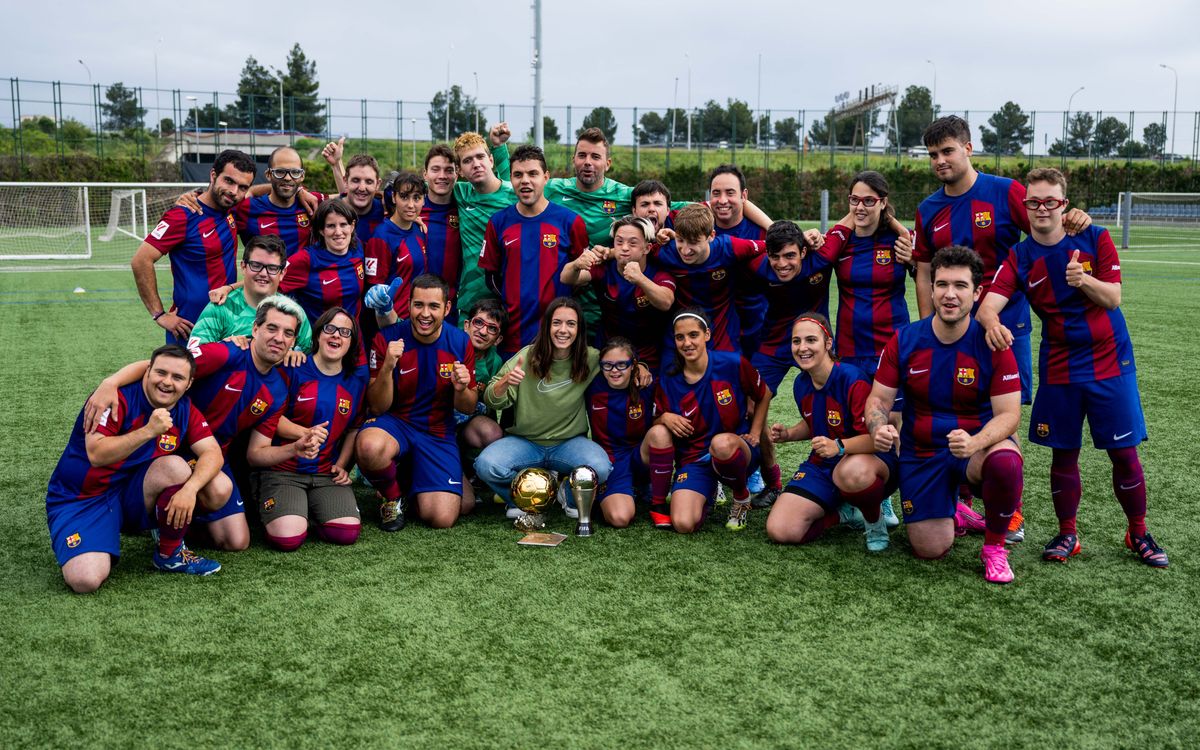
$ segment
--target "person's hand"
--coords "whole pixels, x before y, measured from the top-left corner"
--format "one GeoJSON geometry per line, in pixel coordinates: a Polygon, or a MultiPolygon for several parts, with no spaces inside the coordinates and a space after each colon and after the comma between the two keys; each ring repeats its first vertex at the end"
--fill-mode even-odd
{"type": "Polygon", "coordinates": [[[1091,217],[1085,212],[1077,208],[1072,208],[1063,214],[1062,223],[1065,230],[1068,235],[1075,235],[1089,227],[1092,223],[1091,217]]]}
{"type": "Polygon", "coordinates": [[[900,451],[900,439],[899,434],[895,426],[891,424],[886,424],[877,429],[873,436],[874,447],[877,452],[886,452],[890,450],[899,455],[900,451]]]}
{"type": "Polygon", "coordinates": [[[993,351],[1002,351],[1008,349],[1014,340],[1010,330],[1002,324],[999,323],[986,331],[985,338],[989,347],[993,351]]]}
{"type": "Polygon", "coordinates": [[[251,338],[244,335],[231,335],[222,341],[232,343],[240,349],[245,350],[249,349],[251,338]]]}
{"type": "Polygon", "coordinates": [[[352,484],[352,478],[346,470],[340,466],[334,465],[331,474],[331,479],[335,485],[344,486],[348,486],[352,484]]]}
{"type": "Polygon", "coordinates": [[[519,385],[523,381],[525,374],[523,367],[523,356],[518,361],[514,368],[501,377],[497,385],[505,389],[511,386],[519,385]]]}
{"type": "Polygon", "coordinates": [[[292,349],[285,353],[283,361],[284,366],[291,367],[295,367],[303,364],[307,360],[307,356],[303,351],[296,349],[292,349]]]}
{"type": "Polygon", "coordinates": [[[226,284],[209,291],[209,299],[211,303],[219,306],[224,304],[232,290],[231,286],[226,284]]]}
{"type": "Polygon", "coordinates": [[[811,441],[812,448],[814,453],[823,458],[829,459],[837,457],[840,452],[834,440],[824,436],[814,436],[811,441]]]}
{"type": "Polygon", "coordinates": [[[825,238],[818,229],[813,228],[804,231],[803,233],[809,245],[813,249],[819,249],[825,244],[825,238]]]}
{"type": "Polygon", "coordinates": [[[1078,261],[1080,250],[1074,250],[1070,259],[1066,267],[1065,276],[1067,284],[1072,287],[1077,288],[1082,286],[1085,274],[1083,264],[1078,261]]]}
{"type": "Polygon", "coordinates": [[[672,413],[665,413],[661,418],[661,423],[675,436],[681,438],[685,438],[691,435],[694,431],[691,421],[680,415],[672,413]]]}
{"type": "Polygon", "coordinates": [[[579,257],[572,261],[577,270],[581,272],[590,270],[594,266],[603,262],[603,255],[599,253],[593,248],[589,248],[581,253],[579,257]]]}
{"type": "Polygon", "coordinates": [[[309,215],[310,219],[314,216],[319,206],[319,201],[315,195],[302,186],[298,192],[297,198],[305,212],[309,215]]]}
{"type": "Polygon", "coordinates": [[[613,257],[613,252],[610,247],[602,245],[594,245],[589,249],[597,254],[601,261],[606,261],[613,257]]]}
{"type": "Polygon", "coordinates": [[[511,131],[506,121],[493,126],[489,133],[489,139],[492,147],[497,147],[506,143],[511,138],[511,131]]]}
{"type": "Polygon", "coordinates": [[[460,361],[454,361],[451,373],[451,380],[456,392],[464,392],[470,384],[471,374],[467,367],[460,361]]]}
{"type": "Polygon", "coordinates": [[[159,316],[155,322],[158,326],[171,333],[181,340],[186,340],[192,329],[194,324],[173,312],[167,311],[163,315],[159,316]]]}
{"type": "Polygon", "coordinates": [[[676,234],[674,230],[669,228],[663,228],[658,230],[656,234],[656,244],[661,245],[665,245],[676,238],[676,234]]]}
{"type": "Polygon", "coordinates": [[[913,255],[913,242],[911,234],[907,230],[898,235],[893,249],[896,262],[907,265],[911,264],[913,255]]]}
{"type": "Polygon", "coordinates": [[[636,366],[634,376],[634,383],[637,388],[645,388],[653,383],[653,376],[648,365],[644,362],[639,361],[636,366]]]}
{"type": "Polygon", "coordinates": [[[185,485],[175,491],[166,509],[167,515],[167,522],[172,528],[179,529],[190,524],[196,502],[196,494],[185,485]]]}
{"type": "Polygon", "coordinates": [[[962,429],[955,429],[947,434],[948,447],[952,455],[957,458],[968,458],[973,455],[976,451],[974,447],[974,437],[962,429]]]}
{"type": "Polygon", "coordinates": [[[298,458],[315,459],[319,453],[321,447],[328,435],[327,428],[328,422],[324,422],[306,429],[302,435],[292,445],[293,454],[298,458]]]}
{"type": "Polygon", "coordinates": [[[106,420],[119,420],[119,389],[107,380],[102,381],[86,402],[84,408],[84,434],[89,434],[95,431],[100,424],[102,418],[106,420]]]}
{"type": "Polygon", "coordinates": [[[770,440],[774,443],[784,443],[790,441],[790,429],[786,426],[780,423],[773,423],[769,429],[770,440]]]}
{"type": "Polygon", "coordinates": [[[344,150],[345,137],[343,135],[338,141],[329,143],[322,149],[322,155],[329,165],[335,167],[338,165],[342,158],[344,150]]]}
{"type": "Polygon", "coordinates": [[[405,345],[403,339],[399,339],[394,341],[389,342],[386,351],[383,366],[384,369],[392,369],[402,356],[405,350],[405,345]]]}
{"type": "Polygon", "coordinates": [[[632,283],[636,283],[640,280],[646,278],[639,263],[635,261],[629,261],[624,267],[622,271],[622,276],[628,281],[632,283]]]}
{"type": "Polygon", "coordinates": [[[184,208],[192,213],[197,214],[203,213],[197,192],[189,190],[178,197],[174,205],[184,208]]]}
{"type": "Polygon", "coordinates": [[[757,434],[745,433],[740,436],[751,448],[758,447],[761,438],[757,434]]]}
{"type": "Polygon", "coordinates": [[[173,426],[173,420],[168,409],[164,408],[155,408],[146,424],[146,426],[152,435],[158,436],[168,432],[173,426]]]}
{"type": "Polygon", "coordinates": [[[329,422],[325,421],[309,428],[307,431],[317,439],[319,444],[322,445],[328,440],[328,428],[329,422]]]}
{"type": "Polygon", "coordinates": [[[396,296],[403,283],[403,279],[398,277],[387,284],[376,284],[369,289],[364,297],[364,305],[368,308],[384,314],[393,309],[396,296]]]}

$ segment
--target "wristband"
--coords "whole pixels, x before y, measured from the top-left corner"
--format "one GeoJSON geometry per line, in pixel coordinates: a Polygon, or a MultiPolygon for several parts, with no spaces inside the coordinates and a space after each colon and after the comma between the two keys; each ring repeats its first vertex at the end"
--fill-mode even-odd
{"type": "Polygon", "coordinates": [[[845,447],[843,441],[840,439],[836,439],[835,443],[838,449],[838,453],[839,457],[844,456],[845,454],[845,447]]]}
{"type": "Polygon", "coordinates": [[[152,314],[152,320],[155,321],[159,320],[163,316],[168,313],[165,309],[156,313],[152,314]]]}

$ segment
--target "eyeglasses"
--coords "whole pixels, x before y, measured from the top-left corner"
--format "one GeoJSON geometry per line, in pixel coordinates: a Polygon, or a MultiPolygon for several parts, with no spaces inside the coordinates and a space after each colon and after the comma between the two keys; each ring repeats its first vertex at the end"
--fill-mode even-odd
{"type": "Polygon", "coordinates": [[[1067,199],[1050,198],[1042,200],[1032,198],[1028,198],[1023,201],[1023,204],[1027,210],[1034,211],[1044,208],[1049,211],[1055,210],[1070,203],[1067,199]]]}
{"type": "Polygon", "coordinates": [[[869,196],[867,197],[862,197],[855,195],[849,195],[849,201],[850,205],[855,206],[862,205],[867,208],[873,207],[883,199],[869,196]]]}
{"type": "Polygon", "coordinates": [[[472,327],[476,329],[482,329],[491,335],[496,335],[500,333],[500,328],[498,325],[491,323],[480,317],[475,317],[469,321],[472,327]]]}
{"type": "Polygon", "coordinates": [[[258,273],[264,270],[271,276],[276,276],[282,273],[285,267],[284,265],[274,264],[267,264],[256,261],[246,261],[246,267],[253,273],[258,273]]]}
{"type": "Polygon", "coordinates": [[[627,360],[611,361],[600,361],[600,368],[605,371],[614,371],[623,372],[633,366],[633,359],[625,359],[627,360]]]}
{"type": "Polygon", "coordinates": [[[336,332],[343,338],[350,338],[353,333],[352,329],[350,328],[336,326],[331,323],[327,323],[322,328],[322,330],[325,334],[332,335],[336,332]]]}
{"type": "Polygon", "coordinates": [[[269,168],[267,171],[268,175],[277,179],[284,179],[288,177],[298,180],[302,179],[305,175],[305,168],[269,168]]]}

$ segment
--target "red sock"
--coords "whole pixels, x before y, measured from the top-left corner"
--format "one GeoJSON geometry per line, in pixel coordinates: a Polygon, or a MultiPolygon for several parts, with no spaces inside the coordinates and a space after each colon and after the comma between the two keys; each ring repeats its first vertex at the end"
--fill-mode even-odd
{"type": "Polygon", "coordinates": [[[1081,482],[1078,461],[1079,449],[1062,449],[1054,448],[1052,454],[1052,464],[1050,472],[1050,483],[1052,500],[1056,516],[1059,522],[1059,534],[1076,534],[1076,519],[1081,496],[1081,482]]]}
{"type": "Polygon", "coordinates": [[[674,448],[661,448],[649,447],[650,492],[652,504],[665,502],[670,490],[671,483],[674,466],[674,448]]]}
{"type": "Polygon", "coordinates": [[[857,492],[840,492],[841,498],[846,502],[858,508],[867,522],[874,523],[878,521],[880,516],[880,508],[884,495],[884,481],[877,476],[873,483],[866,488],[857,492]]]}
{"type": "Polygon", "coordinates": [[[734,501],[744,501],[750,497],[747,485],[748,459],[739,449],[734,451],[731,457],[723,460],[712,457],[712,463],[713,467],[723,482],[730,487],[734,501]]]}
{"type": "Polygon", "coordinates": [[[162,490],[156,499],[155,506],[155,512],[159,536],[158,547],[159,554],[164,557],[172,557],[183,543],[185,535],[188,529],[188,524],[184,524],[181,528],[176,528],[167,523],[167,507],[174,495],[184,485],[180,484],[170,486],[162,490]]]}
{"type": "Polygon", "coordinates": [[[767,488],[773,490],[782,490],[781,475],[781,471],[779,466],[776,464],[761,470],[762,475],[767,488]]]}
{"type": "Polygon", "coordinates": [[[960,501],[969,508],[973,508],[973,502],[974,494],[971,487],[968,483],[965,482],[961,484],[960,483],[958,492],[960,501]]]}
{"type": "Polygon", "coordinates": [[[397,470],[394,462],[390,461],[382,469],[374,470],[369,470],[360,466],[363,474],[374,488],[381,493],[385,501],[399,500],[402,495],[397,478],[397,470]]]}
{"type": "Polygon", "coordinates": [[[1018,505],[1023,489],[1023,459],[1016,451],[1002,450],[990,454],[984,461],[982,469],[983,498],[985,513],[985,544],[1004,545],[1010,520],[1018,505]]]}
{"type": "Polygon", "coordinates": [[[1110,449],[1108,453],[1113,464],[1112,481],[1114,492],[1128,519],[1128,529],[1131,536],[1144,536],[1147,531],[1145,521],[1147,505],[1144,472],[1135,448],[1110,449]]]}
{"type": "Polygon", "coordinates": [[[269,533],[266,534],[266,540],[271,546],[280,551],[289,552],[298,549],[303,543],[307,536],[307,531],[298,535],[292,536],[276,536],[269,533]]]}
{"type": "Polygon", "coordinates": [[[837,525],[839,521],[839,517],[837,511],[827,511],[825,515],[812,523],[807,531],[800,540],[798,544],[807,544],[819,538],[830,528],[837,525]]]}
{"type": "Polygon", "coordinates": [[[318,537],[325,542],[342,545],[351,545],[360,537],[361,525],[356,523],[337,523],[331,522],[318,525],[317,529],[318,537]]]}

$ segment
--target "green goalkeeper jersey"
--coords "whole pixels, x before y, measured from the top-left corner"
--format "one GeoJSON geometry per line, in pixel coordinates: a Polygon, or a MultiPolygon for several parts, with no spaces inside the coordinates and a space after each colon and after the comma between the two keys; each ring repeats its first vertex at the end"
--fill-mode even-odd
{"type": "Polygon", "coordinates": [[[464,313],[481,297],[488,294],[483,273],[478,267],[478,260],[483,244],[487,222],[496,212],[518,202],[509,180],[509,155],[507,146],[501,145],[491,150],[495,164],[495,172],[501,181],[500,188],[491,193],[479,193],[469,181],[460,180],[454,184],[454,196],[458,211],[459,229],[463,258],[463,268],[458,289],[458,309],[464,313]]]}
{"type": "Polygon", "coordinates": [[[633,188],[606,177],[600,188],[589,193],[579,189],[576,178],[551,178],[545,189],[545,195],[549,200],[569,208],[583,218],[592,245],[611,246],[610,229],[614,221],[632,212],[632,196],[633,188]]]}

